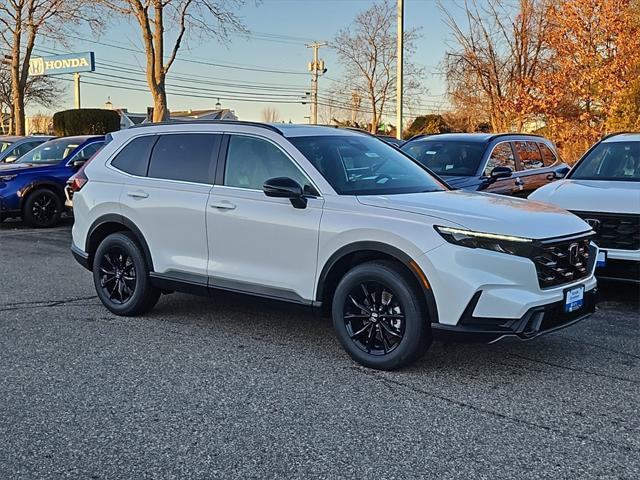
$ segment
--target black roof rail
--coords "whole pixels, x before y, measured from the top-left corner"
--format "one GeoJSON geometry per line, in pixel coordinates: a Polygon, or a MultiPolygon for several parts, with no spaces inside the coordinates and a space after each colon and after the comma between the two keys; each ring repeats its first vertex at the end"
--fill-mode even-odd
{"type": "Polygon", "coordinates": [[[540,138],[546,138],[543,136],[538,134],[528,133],[510,132],[506,132],[504,133],[500,133],[491,135],[488,140],[494,140],[494,139],[506,136],[524,136],[540,138]]]}
{"type": "Polygon", "coordinates": [[[209,120],[192,119],[188,120],[171,120],[154,123],[144,123],[131,126],[132,129],[156,126],[169,125],[188,125],[192,124],[207,125],[234,125],[258,127],[270,130],[284,136],[282,130],[270,124],[258,122],[234,120],[209,120]]]}

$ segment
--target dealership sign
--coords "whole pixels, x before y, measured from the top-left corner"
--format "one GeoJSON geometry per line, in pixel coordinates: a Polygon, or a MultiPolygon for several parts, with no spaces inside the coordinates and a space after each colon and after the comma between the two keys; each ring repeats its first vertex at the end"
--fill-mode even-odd
{"type": "Polygon", "coordinates": [[[46,75],[52,75],[85,72],[91,72],[95,70],[95,60],[93,51],[80,53],[43,57],[31,58],[29,68],[29,75],[35,76],[46,75]]]}

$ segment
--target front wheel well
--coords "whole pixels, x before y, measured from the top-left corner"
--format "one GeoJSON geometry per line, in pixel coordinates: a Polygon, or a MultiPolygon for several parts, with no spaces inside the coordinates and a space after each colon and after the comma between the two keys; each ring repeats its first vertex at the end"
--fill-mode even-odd
{"type": "MultiPolygon", "coordinates": [[[[322,302],[322,311],[323,315],[330,315],[333,298],[338,284],[345,274],[354,267],[363,263],[371,261],[382,261],[391,262],[401,270],[407,273],[407,279],[411,280],[419,291],[425,290],[416,276],[416,272],[413,272],[407,264],[391,254],[375,250],[359,250],[344,255],[331,264],[327,272],[322,274],[317,293],[317,300],[322,302]]],[[[424,298],[431,315],[435,313],[432,308],[435,305],[431,305],[426,294],[424,298]]]]}

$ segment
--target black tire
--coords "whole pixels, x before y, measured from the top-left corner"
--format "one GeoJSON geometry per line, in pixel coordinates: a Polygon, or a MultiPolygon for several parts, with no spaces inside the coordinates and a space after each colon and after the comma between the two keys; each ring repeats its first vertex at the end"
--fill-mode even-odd
{"type": "Polygon", "coordinates": [[[29,194],[24,203],[22,211],[22,215],[23,221],[31,227],[40,228],[49,228],[58,224],[63,208],[63,203],[59,194],[53,190],[46,188],[39,188],[29,194]]]}
{"type": "Polygon", "coordinates": [[[136,316],[147,312],[155,306],[161,294],[160,290],[152,286],[149,277],[149,270],[144,256],[133,235],[127,232],[118,232],[107,236],[99,245],[94,256],[93,265],[93,273],[94,283],[97,294],[104,306],[116,315],[125,316],[136,316]]]}
{"type": "Polygon", "coordinates": [[[387,261],[373,261],[358,265],[346,273],[337,286],[332,303],[332,313],[334,328],[339,341],[354,360],[367,367],[383,370],[394,370],[410,364],[426,352],[431,341],[431,329],[423,294],[408,273],[403,271],[402,267],[387,261]]]}

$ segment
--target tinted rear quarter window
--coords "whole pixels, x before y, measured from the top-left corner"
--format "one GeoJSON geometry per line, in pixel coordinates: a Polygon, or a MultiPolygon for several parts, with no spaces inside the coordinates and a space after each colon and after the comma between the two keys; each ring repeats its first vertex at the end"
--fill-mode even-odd
{"type": "Polygon", "coordinates": [[[159,138],[153,149],[147,175],[154,178],[203,183],[212,183],[212,160],[217,157],[221,139],[221,135],[213,134],[165,134],[159,138]]]}
{"type": "Polygon", "coordinates": [[[537,142],[529,141],[516,141],[515,145],[521,164],[522,170],[526,170],[540,168],[544,166],[539,148],[537,142]]]}
{"type": "Polygon", "coordinates": [[[543,162],[545,166],[550,166],[556,163],[557,162],[557,158],[553,151],[546,145],[542,143],[539,143],[539,145],[542,155],[543,162]]]}
{"type": "Polygon", "coordinates": [[[134,139],[125,146],[115,157],[111,164],[116,168],[132,175],[142,176],[146,175],[149,157],[151,150],[157,138],[156,136],[142,136],[134,139]]]}

